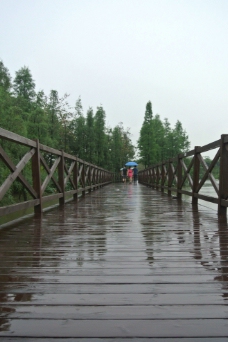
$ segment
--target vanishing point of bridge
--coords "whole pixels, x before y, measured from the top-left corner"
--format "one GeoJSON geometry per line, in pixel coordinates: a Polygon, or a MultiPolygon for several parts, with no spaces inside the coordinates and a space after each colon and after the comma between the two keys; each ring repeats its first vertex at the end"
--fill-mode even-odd
{"type": "MultiPolygon", "coordinates": [[[[1,148],[1,157],[11,169],[11,174],[2,185],[0,193],[4,193],[17,177],[24,185],[32,198],[27,200],[27,206],[34,206],[36,215],[17,222],[0,230],[0,341],[20,342],[25,341],[81,341],[86,342],[117,341],[162,342],[179,341],[183,342],[196,341],[227,342],[228,332],[228,312],[227,308],[228,288],[228,231],[226,217],[207,207],[180,200],[178,196],[173,197],[155,188],[170,186],[170,179],[172,174],[174,179],[179,166],[174,163],[167,173],[169,184],[159,182],[159,165],[155,171],[146,170],[141,176],[141,182],[150,186],[139,183],[131,184],[111,183],[109,175],[94,166],[83,164],[82,160],[76,160],[74,164],[67,164],[62,160],[63,153],[56,157],[51,167],[45,162],[45,156],[39,156],[35,147],[30,146],[22,162],[14,163],[1,148]],[[30,156],[33,164],[33,183],[29,183],[20,171],[30,156]],[[57,195],[60,205],[38,216],[42,206],[57,195]],[[45,187],[51,178],[59,191],[44,199],[45,187]],[[34,165],[38,165],[40,161],[47,174],[39,183],[34,165]],[[66,202],[68,194],[60,193],[67,181],[72,182],[72,188],[68,188],[75,201],[66,202]],[[60,169],[65,170],[63,176],[60,169]]],[[[210,198],[213,203],[226,205],[226,198],[221,199],[221,189],[218,185],[218,199],[210,198]]],[[[17,207],[14,205],[0,208],[9,215],[16,211],[17,207]]],[[[183,176],[189,179],[190,165],[186,169],[182,160],[183,176]]],[[[192,179],[193,195],[197,196],[196,180],[192,179]]],[[[209,169],[204,171],[214,181],[209,169]]],[[[161,172],[163,179],[166,168],[162,166],[161,172]]],[[[17,204],[22,209],[26,206],[25,202],[17,204]]],[[[181,184],[177,179],[178,192],[181,184]]]]}

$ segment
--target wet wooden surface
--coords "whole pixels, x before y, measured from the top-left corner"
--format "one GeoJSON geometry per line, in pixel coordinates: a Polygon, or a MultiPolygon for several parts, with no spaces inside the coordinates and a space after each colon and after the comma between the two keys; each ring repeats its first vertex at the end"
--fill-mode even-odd
{"type": "Polygon", "coordinates": [[[120,341],[165,341],[200,341],[219,342],[228,341],[228,231],[226,222],[219,222],[216,212],[203,206],[192,208],[191,204],[173,199],[164,194],[138,184],[113,184],[96,191],[75,203],[68,203],[64,209],[57,208],[44,214],[41,220],[32,218],[21,222],[14,227],[0,231],[0,341],[84,341],[120,341]]]}

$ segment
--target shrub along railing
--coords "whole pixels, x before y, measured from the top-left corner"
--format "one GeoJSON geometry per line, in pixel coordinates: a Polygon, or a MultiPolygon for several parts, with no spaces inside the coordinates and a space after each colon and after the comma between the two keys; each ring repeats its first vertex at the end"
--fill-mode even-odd
{"type": "Polygon", "coordinates": [[[225,216],[227,212],[228,202],[228,135],[221,135],[221,139],[220,139],[202,147],[197,146],[192,150],[186,153],[182,153],[175,157],[140,171],[138,177],[139,182],[143,184],[157,189],[163,192],[167,191],[168,195],[172,195],[172,191],[176,193],[177,198],[181,198],[182,194],[188,195],[192,197],[192,203],[197,204],[199,199],[218,204],[218,215],[225,216]],[[199,193],[206,180],[209,180],[215,191],[216,197],[209,196],[199,193]],[[201,154],[213,149],[218,149],[214,158],[208,166],[201,154]],[[214,167],[219,167],[219,178],[217,181],[213,174],[214,167]],[[186,182],[190,188],[190,191],[186,189],[186,182]]]}
{"type": "Polygon", "coordinates": [[[113,174],[106,170],[95,165],[91,164],[65,152],[41,144],[38,140],[34,141],[0,128],[0,185],[0,216],[6,215],[29,208],[33,207],[35,214],[41,214],[43,211],[43,206],[57,200],[58,205],[64,205],[67,199],[77,200],[79,194],[83,196],[88,192],[104,186],[112,182],[113,178],[113,174]]]}

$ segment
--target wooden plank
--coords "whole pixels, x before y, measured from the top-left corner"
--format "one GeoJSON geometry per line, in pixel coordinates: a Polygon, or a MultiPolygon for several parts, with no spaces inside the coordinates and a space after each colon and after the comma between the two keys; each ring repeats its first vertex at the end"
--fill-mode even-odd
{"type": "Polygon", "coordinates": [[[204,168],[205,172],[205,174],[202,178],[199,184],[196,192],[198,192],[200,190],[207,178],[209,178],[218,196],[219,190],[219,188],[215,178],[214,177],[211,173],[211,172],[219,159],[220,155],[220,151],[218,151],[215,157],[212,161],[210,166],[208,167],[206,163],[201,155],[197,155],[197,156],[199,159],[204,168]]]}
{"type": "Polygon", "coordinates": [[[53,194],[42,197],[42,202],[44,203],[54,200],[61,198],[63,195],[62,193],[56,193],[54,194],[53,194]]]}
{"type": "Polygon", "coordinates": [[[97,319],[106,321],[107,320],[126,319],[126,316],[133,320],[167,320],[171,318],[179,320],[184,319],[227,319],[227,306],[221,305],[172,305],[174,306],[166,305],[144,305],[132,306],[131,307],[125,305],[107,306],[90,306],[60,305],[62,306],[54,305],[47,305],[43,306],[39,305],[25,305],[21,304],[20,306],[12,304],[10,307],[3,305],[0,309],[0,315],[2,318],[6,317],[10,314],[10,319],[54,319],[61,320],[64,314],[64,319],[83,320],[95,320],[97,319]]]}
{"type": "Polygon", "coordinates": [[[218,139],[220,140],[217,140],[213,142],[208,144],[201,147],[198,147],[198,152],[200,153],[207,152],[213,149],[221,147],[220,146],[220,141],[222,140],[218,139]]]}
{"type": "Polygon", "coordinates": [[[48,168],[46,163],[44,159],[42,157],[41,160],[44,167],[45,165],[46,170],[48,173],[48,174],[42,184],[41,188],[42,194],[43,194],[47,186],[51,179],[53,181],[58,191],[62,193],[61,188],[57,181],[56,181],[54,176],[53,176],[56,169],[60,162],[60,157],[58,157],[54,162],[50,170],[49,168],[48,168]]]}
{"type": "MultiPolygon", "coordinates": [[[[70,275],[66,276],[50,275],[50,276],[42,274],[36,277],[31,275],[30,278],[25,277],[18,275],[16,277],[12,276],[8,276],[0,275],[0,281],[6,283],[14,280],[20,282],[24,282],[28,283],[39,281],[43,283],[49,283],[60,282],[65,284],[69,283],[80,284],[155,284],[164,283],[164,276],[160,275],[148,276],[144,276],[143,278],[139,275],[133,275],[127,277],[123,275],[113,276],[72,276],[70,275]]],[[[171,276],[166,275],[165,283],[170,284],[175,284],[196,283],[201,284],[209,281],[214,282],[211,279],[211,275],[194,275],[196,276],[188,275],[184,276],[178,275],[171,276]]]]}
{"type": "Polygon", "coordinates": [[[185,190],[181,189],[183,190],[178,190],[178,192],[186,195],[192,196],[192,192],[185,190]]]}
{"type": "Polygon", "coordinates": [[[0,127],[0,138],[5,138],[5,139],[13,142],[18,143],[22,145],[33,147],[36,147],[36,142],[33,141],[35,140],[31,140],[27,138],[25,138],[17,134],[10,131],[4,129],[0,127]]]}
{"type": "Polygon", "coordinates": [[[197,193],[195,193],[192,195],[196,198],[202,199],[202,200],[217,204],[218,204],[219,200],[218,198],[214,197],[201,194],[197,193]]]}
{"type": "Polygon", "coordinates": [[[226,200],[222,199],[221,201],[221,205],[225,207],[228,207],[228,200],[226,200]]]}
{"type": "MultiPolygon", "coordinates": [[[[204,337],[200,338],[198,337],[194,338],[192,337],[190,338],[178,338],[178,341],[183,342],[227,342],[227,338],[225,337],[211,337],[213,338],[208,337],[204,338],[204,337]]],[[[104,342],[104,338],[86,338],[82,337],[84,338],[67,338],[67,342],[104,342]]],[[[40,338],[33,337],[32,341],[37,342],[66,342],[65,336],[64,338],[49,338],[51,337],[45,338],[40,338]]],[[[132,342],[132,338],[115,338],[111,337],[113,338],[105,338],[105,342],[132,342]]],[[[23,342],[27,341],[23,338],[15,337],[17,338],[9,337],[4,337],[4,342],[23,342]]],[[[151,338],[137,338],[137,342],[149,342],[158,341],[157,338],[149,337],[151,338]]],[[[172,338],[167,337],[163,338],[159,338],[159,342],[177,342],[177,338],[172,338]]]]}
{"type": "Polygon", "coordinates": [[[72,172],[75,166],[76,162],[72,162],[69,168],[69,170],[68,170],[66,165],[64,162],[64,169],[67,175],[64,180],[64,185],[65,187],[67,183],[70,179],[70,182],[74,189],[76,188],[76,184],[75,186],[74,182],[71,177],[72,172]]]}
{"type": "MultiPolygon", "coordinates": [[[[31,159],[35,152],[35,149],[32,149],[23,156],[23,157],[16,166],[15,169],[12,174],[9,175],[5,180],[0,187],[0,200],[2,199],[12,184],[19,175],[30,159],[31,159]]],[[[20,181],[23,182],[23,178],[21,176],[20,181]]],[[[23,184],[26,185],[27,185],[27,183],[23,184]]],[[[37,194],[33,194],[36,195],[37,198],[37,194]]],[[[29,189],[31,190],[30,187],[29,189]]]]}
{"type": "Polygon", "coordinates": [[[9,206],[0,207],[0,216],[8,215],[21,210],[27,209],[39,204],[39,199],[35,199],[37,200],[32,200],[21,203],[14,204],[9,206]]]}
{"type": "MultiPolygon", "coordinates": [[[[159,342],[178,342],[176,341],[185,342],[227,342],[227,338],[225,337],[211,337],[213,338],[208,337],[204,338],[205,337],[198,338],[200,337],[192,338],[194,337],[188,338],[176,338],[172,338],[166,337],[164,338],[159,338],[159,342]]],[[[82,337],[84,338],[67,338],[67,342],[104,342],[104,338],[86,338],[82,337]]],[[[66,338],[49,338],[51,337],[45,338],[40,338],[33,337],[32,341],[37,342],[66,342],[66,338]]],[[[105,342],[132,342],[132,338],[115,338],[111,337],[113,338],[105,338],[105,342]]],[[[27,341],[23,338],[4,337],[4,342],[24,342],[27,341]]],[[[157,337],[154,338],[152,337],[148,338],[137,338],[137,342],[149,342],[158,341],[157,337]]]]}
{"type": "Polygon", "coordinates": [[[22,320],[12,319],[7,331],[0,331],[0,337],[12,337],[14,336],[27,338],[40,337],[66,337],[88,337],[92,338],[97,337],[103,338],[112,337],[130,337],[134,336],[135,338],[142,337],[178,337],[215,337],[219,335],[219,337],[227,337],[227,319],[188,320],[184,319],[180,320],[127,320],[106,320],[104,325],[104,320],[73,320],[69,319],[55,320],[50,320],[46,321],[41,319],[36,319],[22,320]]]}
{"type": "Polygon", "coordinates": [[[64,208],[57,208],[44,214],[42,219],[38,220],[32,218],[10,230],[0,231],[0,338],[6,341],[10,339],[39,341],[88,341],[92,342],[115,341],[178,341],[220,341],[227,338],[227,323],[228,313],[226,300],[228,293],[228,225],[217,220],[216,212],[203,207],[194,208],[188,203],[174,200],[162,193],[139,184],[133,185],[118,183],[101,189],[77,201],[66,204],[64,208]]]}
{"type": "MultiPolygon", "coordinates": [[[[34,190],[30,184],[21,173],[20,175],[19,173],[18,178],[18,179],[21,183],[28,191],[34,198],[37,198],[38,196],[37,192],[34,190]]],[[[3,160],[5,163],[9,168],[12,172],[14,172],[16,171],[16,167],[12,162],[8,156],[2,148],[0,145],[0,155],[2,156],[3,160]]]]}
{"type": "Polygon", "coordinates": [[[61,153],[63,153],[59,150],[57,150],[48,146],[41,144],[40,143],[40,147],[41,151],[45,152],[50,153],[57,156],[61,156],[61,153]]]}
{"type": "MultiPolygon", "coordinates": [[[[48,174],[47,178],[49,179],[46,180],[47,184],[50,180],[51,179],[55,185],[57,190],[60,192],[61,192],[61,190],[60,186],[56,180],[55,177],[50,177],[51,173],[53,175],[54,172],[56,167],[58,166],[58,162],[60,161],[59,157],[58,160],[57,158],[51,169],[49,168],[43,156],[41,154],[41,159],[42,165],[43,165],[45,169],[48,174]]],[[[46,187],[46,185],[43,186],[46,187]]]]}
{"type": "MultiPolygon", "coordinates": [[[[66,294],[64,293],[73,294],[124,294],[149,294],[153,293],[155,296],[157,293],[164,294],[179,294],[181,293],[186,295],[190,293],[191,294],[221,294],[221,287],[218,282],[214,283],[204,283],[203,285],[195,283],[177,284],[169,284],[168,287],[166,283],[162,284],[153,284],[153,286],[150,284],[127,284],[127,286],[124,284],[85,284],[57,283],[59,284],[54,283],[44,284],[40,282],[34,282],[31,287],[27,286],[26,289],[26,294],[32,293],[33,294],[37,293],[42,294],[42,293],[47,294],[66,294]]],[[[10,283],[7,284],[7,289],[10,289],[10,293],[12,294],[12,299],[14,294],[22,294],[23,296],[25,290],[24,283],[15,282],[14,284],[10,283]]],[[[226,282],[223,289],[223,294],[228,293],[227,282],[226,282]]],[[[2,290],[0,293],[5,294],[6,292],[2,290]]]]}
{"type": "MultiPolygon", "coordinates": [[[[38,294],[28,294],[24,293],[20,298],[20,295],[11,295],[4,301],[0,301],[0,306],[6,305],[9,307],[17,305],[19,306],[32,305],[55,305],[60,306],[65,305],[80,306],[78,305],[89,306],[116,306],[123,305],[127,306],[150,305],[168,305],[172,306],[177,305],[208,305],[206,304],[215,305],[224,305],[224,300],[219,293],[204,294],[200,293],[178,294],[155,293],[145,294],[138,293],[137,295],[133,294],[95,294],[61,294],[48,294],[44,293],[38,294]],[[21,300],[14,300],[15,297],[21,300]]],[[[33,281],[36,281],[35,276],[33,281]]],[[[89,282],[85,283],[89,285],[89,282]]]]}
{"type": "Polygon", "coordinates": [[[180,164],[181,162],[182,167],[184,170],[184,174],[182,180],[181,185],[180,187],[182,188],[184,184],[186,179],[188,178],[189,184],[192,190],[193,186],[193,181],[190,174],[190,171],[192,167],[194,162],[194,158],[193,157],[188,167],[187,168],[183,160],[184,159],[180,159],[180,164]]]}

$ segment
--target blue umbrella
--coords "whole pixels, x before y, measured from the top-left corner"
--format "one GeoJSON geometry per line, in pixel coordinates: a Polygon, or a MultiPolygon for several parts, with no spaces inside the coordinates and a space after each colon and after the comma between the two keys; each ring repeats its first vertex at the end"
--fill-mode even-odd
{"type": "Polygon", "coordinates": [[[139,165],[135,162],[130,161],[126,163],[125,166],[135,166],[139,165]]]}

